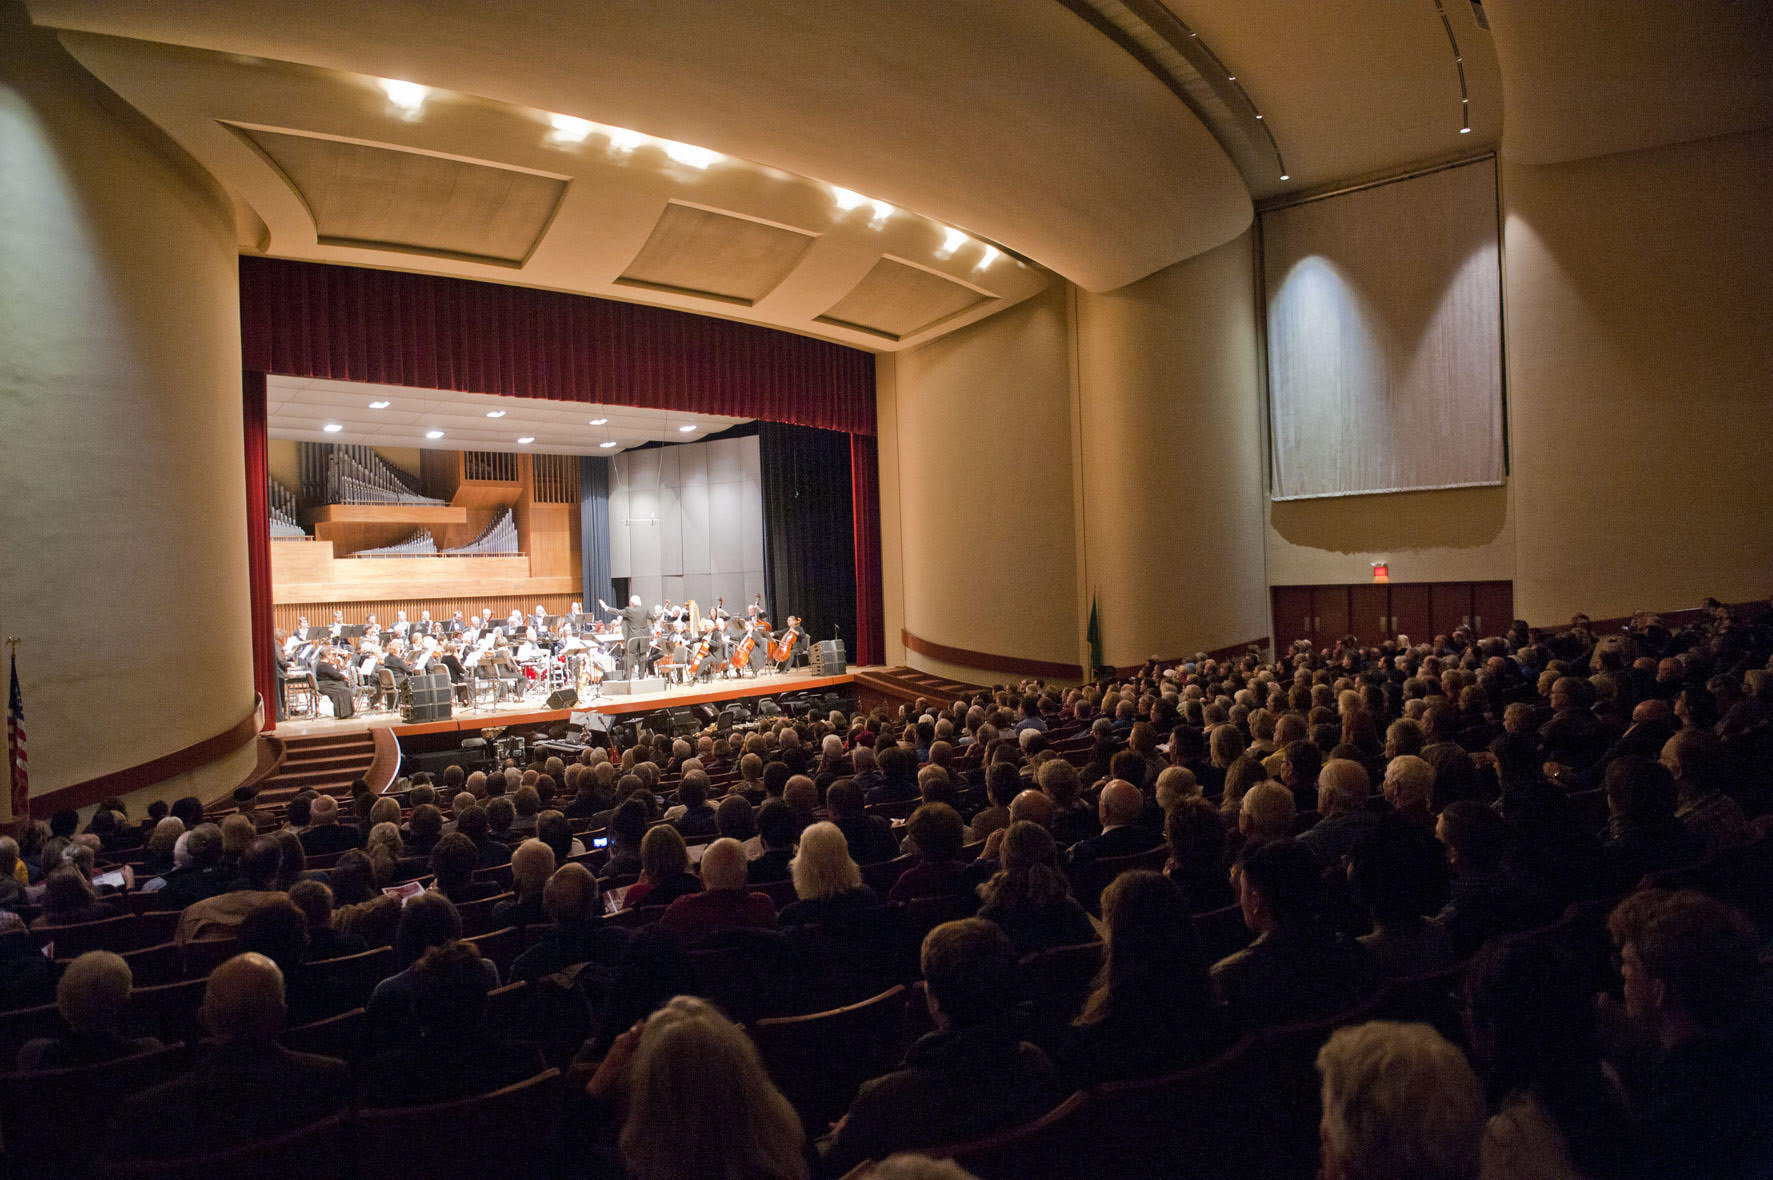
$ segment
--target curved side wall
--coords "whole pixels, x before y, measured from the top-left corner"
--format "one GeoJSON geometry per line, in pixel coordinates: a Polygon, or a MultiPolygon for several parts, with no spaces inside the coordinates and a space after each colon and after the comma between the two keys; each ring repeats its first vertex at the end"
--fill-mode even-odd
{"type": "Polygon", "coordinates": [[[1225,647],[1264,637],[1269,633],[1261,504],[1264,474],[1259,394],[1252,235],[1248,234],[1115,292],[1077,296],[1086,551],[1085,611],[1092,592],[1098,606],[1104,663],[1120,666],[1225,647]]]}
{"type": "Polygon", "coordinates": [[[1773,490],[1764,476],[1773,456],[1773,239],[1765,211],[1773,160],[1773,132],[1759,132],[1551,166],[1504,166],[1507,357],[1517,567],[1516,614],[1536,623],[1559,623],[1578,610],[1600,618],[1699,605],[1708,593],[1728,602],[1765,598],[1773,588],[1773,490]]]}
{"type": "MultiPolygon", "coordinates": [[[[247,581],[237,271],[231,211],[184,156],[120,108],[47,34],[29,29],[16,6],[0,7],[0,252],[5,261],[0,333],[0,627],[24,639],[21,668],[34,796],[154,759],[227,730],[253,708],[247,581]]],[[[250,741],[232,753],[139,795],[215,792],[243,776],[255,762],[250,741]]]]}
{"type": "Polygon", "coordinates": [[[1056,282],[1037,297],[897,357],[876,387],[881,401],[883,521],[886,622],[890,659],[985,684],[1008,680],[1013,674],[942,664],[902,647],[900,629],[946,647],[1076,665],[1081,626],[1076,606],[1077,560],[1073,494],[1069,321],[1066,285],[1056,282]]]}

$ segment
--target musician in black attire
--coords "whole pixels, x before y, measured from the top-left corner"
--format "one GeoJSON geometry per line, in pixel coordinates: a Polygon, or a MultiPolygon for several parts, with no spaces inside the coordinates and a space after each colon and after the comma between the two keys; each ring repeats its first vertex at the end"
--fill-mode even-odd
{"type": "Polygon", "coordinates": [[[284,653],[285,634],[278,630],[274,635],[274,642],[272,653],[274,665],[273,672],[275,691],[275,710],[276,720],[280,722],[289,720],[286,698],[286,684],[290,671],[290,657],[284,653]]]}
{"type": "Polygon", "coordinates": [[[601,609],[620,619],[626,657],[626,669],[628,677],[632,679],[640,673],[649,640],[648,614],[639,595],[632,595],[628,606],[619,610],[610,607],[600,598],[597,603],[601,609]]]}
{"type": "Polygon", "coordinates": [[[345,673],[333,664],[330,657],[324,654],[316,657],[313,670],[318,690],[333,703],[335,717],[341,719],[353,716],[354,710],[350,683],[345,673]]]}
{"type": "Polygon", "coordinates": [[[398,702],[398,688],[406,679],[414,674],[412,666],[403,658],[403,646],[397,643],[391,645],[381,658],[381,668],[390,671],[394,678],[394,687],[388,693],[387,705],[392,709],[398,702]]]}

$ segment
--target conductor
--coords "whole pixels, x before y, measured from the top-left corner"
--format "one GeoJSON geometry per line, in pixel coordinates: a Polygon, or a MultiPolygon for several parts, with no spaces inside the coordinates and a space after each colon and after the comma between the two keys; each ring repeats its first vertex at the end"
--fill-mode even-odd
{"type": "Polygon", "coordinates": [[[648,614],[639,595],[632,595],[628,607],[621,609],[612,608],[600,598],[597,603],[601,609],[621,620],[621,631],[625,649],[627,675],[632,681],[639,673],[641,663],[650,640],[650,632],[648,614]]]}

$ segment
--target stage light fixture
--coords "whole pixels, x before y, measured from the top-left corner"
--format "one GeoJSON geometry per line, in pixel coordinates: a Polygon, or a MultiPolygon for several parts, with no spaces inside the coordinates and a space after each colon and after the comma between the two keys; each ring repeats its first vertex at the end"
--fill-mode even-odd
{"type": "Polygon", "coordinates": [[[385,400],[378,400],[369,403],[369,408],[376,410],[380,410],[388,408],[392,402],[385,400]]]}
{"type": "Polygon", "coordinates": [[[444,432],[440,430],[431,430],[426,432],[425,437],[432,440],[440,439],[444,437],[444,432]]]}
{"type": "Polygon", "coordinates": [[[600,418],[589,420],[589,425],[596,426],[602,426],[607,424],[609,420],[605,417],[600,417],[600,418]]]}
{"type": "Polygon", "coordinates": [[[507,411],[500,410],[486,412],[486,417],[493,419],[497,419],[506,416],[507,411]]]}
{"type": "Polygon", "coordinates": [[[343,428],[341,424],[333,423],[328,423],[323,426],[323,431],[330,433],[336,433],[341,432],[343,428]]]}
{"type": "Polygon", "coordinates": [[[533,443],[535,440],[534,436],[521,436],[516,441],[521,445],[525,445],[533,443]]]}

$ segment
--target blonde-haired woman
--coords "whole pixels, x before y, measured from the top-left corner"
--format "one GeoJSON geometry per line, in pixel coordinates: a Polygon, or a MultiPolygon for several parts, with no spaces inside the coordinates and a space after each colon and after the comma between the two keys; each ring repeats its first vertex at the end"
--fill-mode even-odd
{"type": "Polygon", "coordinates": [[[861,874],[850,853],[844,833],[834,823],[818,821],[801,832],[797,854],[790,862],[790,871],[798,900],[784,908],[779,915],[779,922],[783,927],[810,924],[854,923],[880,914],[882,904],[875,892],[862,881],[861,874]]]}
{"type": "Polygon", "coordinates": [[[794,1109],[774,1086],[749,1038],[703,999],[679,995],[616,1040],[586,1088],[588,1096],[601,1100],[620,1089],[626,1098],[626,1116],[618,1139],[626,1174],[634,1180],[804,1180],[808,1175],[802,1126],[794,1109]]]}

